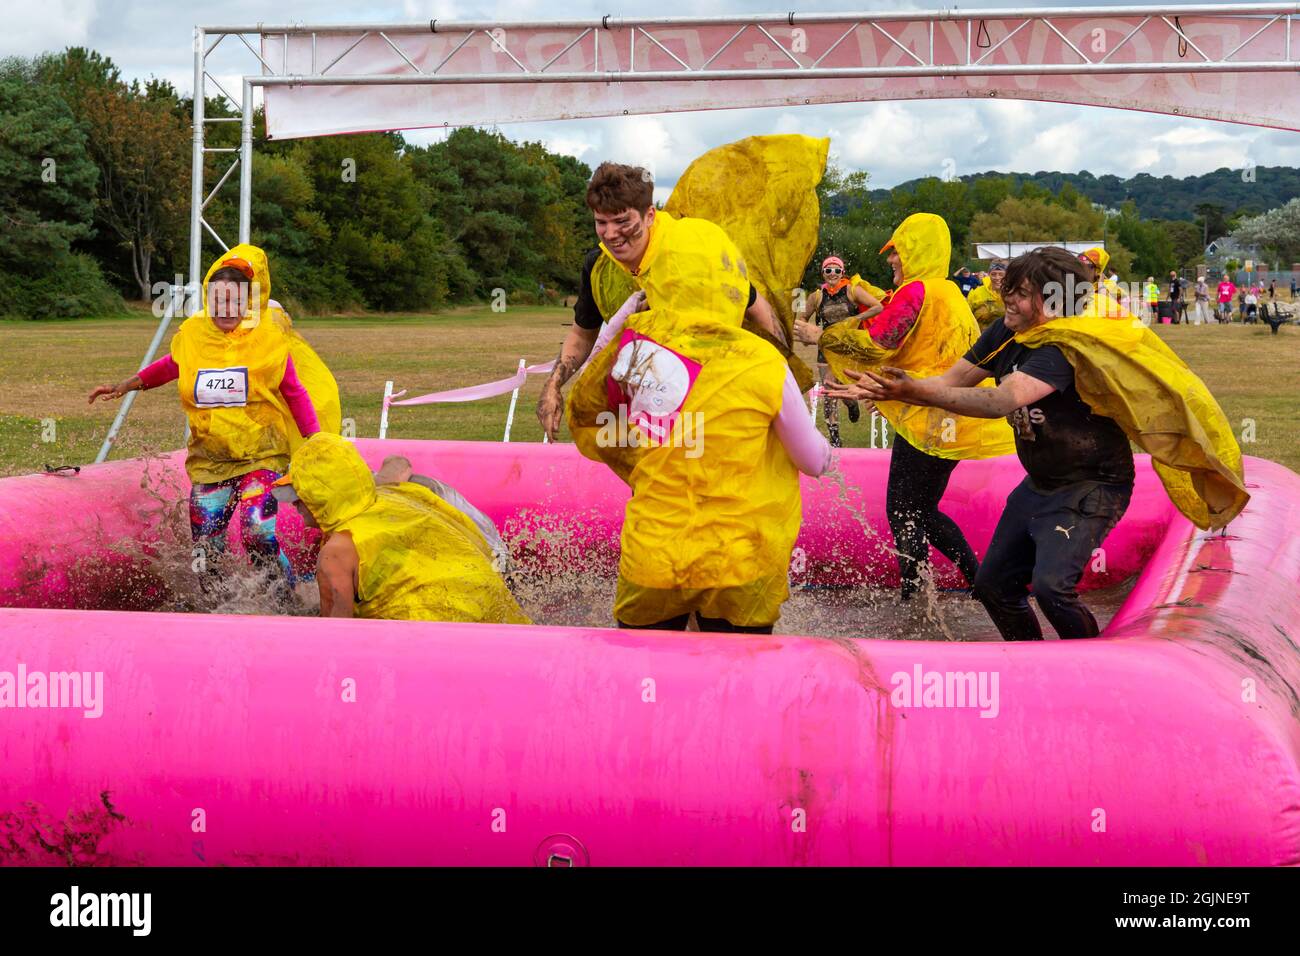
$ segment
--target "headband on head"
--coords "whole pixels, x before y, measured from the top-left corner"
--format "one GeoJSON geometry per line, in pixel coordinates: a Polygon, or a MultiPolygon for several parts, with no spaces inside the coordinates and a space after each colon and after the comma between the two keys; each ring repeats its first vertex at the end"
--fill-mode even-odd
{"type": "Polygon", "coordinates": [[[219,268],[232,268],[244,274],[248,279],[252,280],[255,275],[255,271],[252,265],[242,258],[236,257],[231,257],[219,263],[219,268]]]}

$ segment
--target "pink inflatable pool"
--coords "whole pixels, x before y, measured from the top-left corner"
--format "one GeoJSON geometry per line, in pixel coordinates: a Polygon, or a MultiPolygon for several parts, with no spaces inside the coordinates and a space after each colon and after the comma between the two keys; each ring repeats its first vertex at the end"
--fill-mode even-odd
{"type": "MultiPolygon", "coordinates": [[[[146,488],[171,479],[177,501],[186,489],[177,456],[88,467],[77,477],[35,476],[0,480],[0,803],[0,864],[896,864],[1283,865],[1300,863],[1300,476],[1255,458],[1246,463],[1253,500],[1224,536],[1200,533],[1170,508],[1144,458],[1131,509],[1105,545],[1105,571],[1087,585],[1141,577],[1101,639],[1021,645],[800,637],[733,637],[573,628],[327,620],[77,609],[132,606],[118,578],[137,569],[112,544],[154,535],[162,507],[146,488]]],[[[625,488],[569,446],[359,441],[370,462],[400,451],[423,472],[451,481],[501,524],[555,519],[579,528],[598,552],[616,540],[625,488]]],[[[886,581],[893,568],[853,515],[882,530],[885,453],[850,451],[842,458],[847,490],[832,481],[804,482],[805,522],[795,574],[832,582],[860,574],[886,581]]],[[[1011,459],[961,464],[944,505],[982,550],[1021,468],[1011,459]]]]}

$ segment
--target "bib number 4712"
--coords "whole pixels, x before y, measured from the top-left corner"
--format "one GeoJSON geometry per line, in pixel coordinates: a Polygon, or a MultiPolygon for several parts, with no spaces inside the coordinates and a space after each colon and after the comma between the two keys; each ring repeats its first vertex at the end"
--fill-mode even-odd
{"type": "Polygon", "coordinates": [[[219,369],[200,369],[196,375],[194,394],[195,405],[199,407],[241,407],[247,405],[248,397],[248,367],[231,367],[219,369]]]}

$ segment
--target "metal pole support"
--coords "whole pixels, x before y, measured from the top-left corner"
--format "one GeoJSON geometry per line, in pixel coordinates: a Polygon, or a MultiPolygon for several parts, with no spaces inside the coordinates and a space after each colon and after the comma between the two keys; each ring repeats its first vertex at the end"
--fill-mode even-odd
{"type": "MultiPolygon", "coordinates": [[[[162,317],[140,366],[142,368],[148,365],[152,362],[170,323],[175,314],[178,294],[182,287],[171,284],[168,288],[168,301],[162,317]]],[[[103,463],[109,454],[119,432],[129,413],[137,393],[132,390],[123,399],[118,412],[102,445],[95,459],[95,463],[103,463]]]]}
{"type": "Polygon", "coordinates": [[[253,139],[253,85],[247,77],[243,83],[241,133],[240,160],[239,232],[238,243],[245,244],[251,242],[251,206],[253,139]]]}

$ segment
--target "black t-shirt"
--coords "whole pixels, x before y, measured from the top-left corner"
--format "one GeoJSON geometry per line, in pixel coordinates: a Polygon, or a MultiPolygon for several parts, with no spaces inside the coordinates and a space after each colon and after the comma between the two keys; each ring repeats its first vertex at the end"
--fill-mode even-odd
{"type": "Polygon", "coordinates": [[[985,367],[998,382],[1016,370],[1053,386],[1054,392],[1032,404],[1015,410],[1008,418],[1014,432],[1018,457],[1034,485],[1046,492],[1080,481],[1132,484],[1134,477],[1133,456],[1128,438],[1115,420],[1094,414],[1075,389],[1073,368],[1057,346],[1030,347],[1011,341],[1014,334],[1000,319],[990,324],[964,357],[966,361],[985,367]]]}
{"type": "Polygon", "coordinates": [[[1183,284],[1180,279],[1174,278],[1170,283],[1170,299],[1175,301],[1181,299],[1183,284]]]}
{"type": "MultiPolygon", "coordinates": [[[[604,319],[595,301],[591,286],[591,273],[602,251],[599,247],[594,247],[585,255],[580,276],[580,289],[574,308],[574,323],[581,328],[589,330],[599,329],[604,319]]],[[[747,308],[753,306],[757,297],[757,292],[754,286],[750,284],[747,308]]]]}

